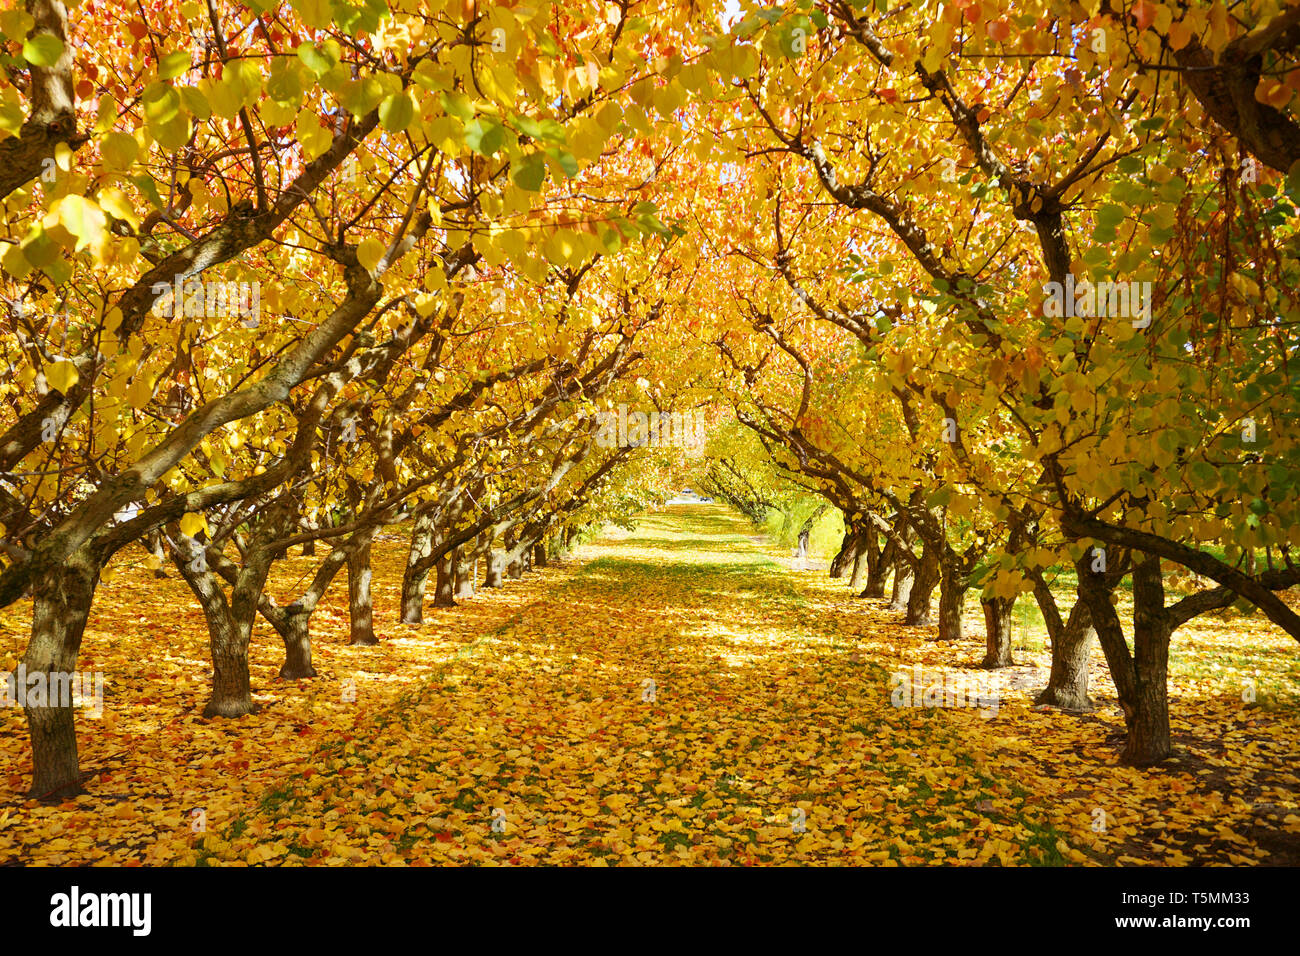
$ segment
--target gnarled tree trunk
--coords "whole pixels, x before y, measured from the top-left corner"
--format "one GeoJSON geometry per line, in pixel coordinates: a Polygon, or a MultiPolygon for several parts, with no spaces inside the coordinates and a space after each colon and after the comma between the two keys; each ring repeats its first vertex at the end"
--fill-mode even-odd
{"type": "Polygon", "coordinates": [[[1080,594],[1087,602],[1119,696],[1127,730],[1126,744],[1120,759],[1131,766],[1146,766],[1167,758],[1172,750],[1168,708],[1167,681],[1168,651],[1172,628],[1165,609],[1159,557],[1141,555],[1135,562],[1133,569],[1134,606],[1133,625],[1134,634],[1133,649],[1130,653],[1119,617],[1109,599],[1109,591],[1085,571],[1080,574],[1080,594]]]}
{"type": "Polygon", "coordinates": [[[502,552],[496,549],[490,549],[485,557],[485,574],[481,587],[485,589],[490,588],[498,588],[502,587],[503,562],[504,556],[502,552]]]}
{"type": "Polygon", "coordinates": [[[929,626],[934,622],[931,607],[931,597],[941,578],[941,572],[936,548],[927,543],[923,547],[918,567],[916,570],[908,600],[905,624],[912,626],[929,626]]]}
{"type": "MultiPolygon", "coordinates": [[[[76,669],[80,646],[101,568],[97,557],[83,549],[76,552],[60,567],[38,577],[32,584],[33,608],[31,638],[23,657],[23,663],[28,676],[43,674],[46,688],[54,687],[54,674],[72,674],[76,669]]],[[[43,706],[33,706],[29,698],[24,705],[33,751],[34,776],[29,793],[31,797],[48,800],[74,795],[82,791],[74,718],[71,699],[50,700],[47,696],[43,706]]]]}
{"type": "Polygon", "coordinates": [[[939,607],[937,632],[934,639],[940,641],[959,641],[963,639],[962,617],[966,587],[965,574],[950,561],[941,565],[941,577],[939,589],[939,607]]]}
{"type": "Polygon", "coordinates": [[[912,565],[900,555],[894,564],[894,571],[890,603],[886,606],[889,611],[904,611],[908,608],[915,575],[912,565]]]}
{"type": "MultiPolygon", "coordinates": [[[[886,542],[883,549],[880,548],[875,531],[873,529],[868,532],[866,547],[867,580],[860,596],[869,599],[884,599],[890,568],[896,566],[897,545],[891,539],[886,542]]],[[[902,604],[906,605],[906,597],[902,604]]]]}
{"type": "Polygon", "coordinates": [[[828,574],[829,578],[840,579],[851,564],[856,568],[859,551],[858,543],[860,535],[851,527],[847,527],[842,539],[841,546],[831,562],[828,574]]]}
{"type": "Polygon", "coordinates": [[[1015,598],[981,599],[986,631],[986,654],[980,666],[990,669],[1013,666],[1011,624],[1015,598]]]}
{"type": "Polygon", "coordinates": [[[456,562],[455,575],[456,579],[455,592],[454,596],[458,599],[473,597],[474,592],[474,581],[477,561],[475,558],[463,557],[456,562]]]}
{"type": "Polygon", "coordinates": [[[434,606],[446,608],[459,606],[455,600],[455,570],[458,559],[459,548],[453,548],[442,556],[436,563],[436,574],[437,572],[434,606]]]}
{"type": "Polygon", "coordinates": [[[864,595],[860,591],[870,579],[872,569],[869,557],[869,532],[855,536],[852,544],[853,552],[850,557],[852,564],[850,587],[860,597],[864,595]]]}
{"type": "Polygon", "coordinates": [[[283,616],[281,627],[277,628],[285,646],[285,661],[279,672],[279,677],[283,679],[303,679],[317,677],[317,672],[313,665],[309,626],[310,614],[306,609],[294,608],[283,616]]]}
{"type": "Polygon", "coordinates": [[[915,580],[917,560],[908,545],[911,539],[911,527],[906,518],[901,512],[895,515],[891,538],[896,544],[896,553],[894,563],[894,578],[889,610],[904,611],[908,609],[915,580]]]}
{"type": "Polygon", "coordinates": [[[363,541],[349,551],[347,562],[348,571],[350,627],[350,645],[368,646],[380,643],[373,631],[373,604],[371,590],[372,571],[371,562],[371,537],[367,534],[363,541]]]}
{"type": "MultiPolygon", "coordinates": [[[[216,716],[236,717],[253,712],[255,708],[251,698],[251,687],[248,659],[249,637],[229,612],[215,611],[209,614],[205,603],[205,612],[209,633],[213,671],[211,696],[203,711],[203,716],[208,718],[216,716]]],[[[200,597],[200,603],[204,604],[205,599],[200,597]]]]}
{"type": "Polygon", "coordinates": [[[1064,623],[1054,629],[1056,633],[1050,633],[1052,662],[1048,685],[1035,698],[1035,703],[1056,706],[1066,710],[1080,711],[1091,710],[1095,706],[1089,695],[1089,667],[1092,645],[1097,633],[1091,625],[1091,616],[1086,601],[1077,600],[1064,623]]]}
{"type": "Polygon", "coordinates": [[[433,566],[431,556],[433,548],[434,520],[429,514],[421,514],[413,524],[407,561],[403,577],[401,601],[401,619],[403,624],[418,625],[423,624],[423,608],[428,577],[433,566]]]}
{"type": "Polygon", "coordinates": [[[178,549],[173,552],[173,562],[201,605],[208,628],[213,671],[211,697],[203,711],[203,717],[235,717],[254,712],[257,707],[252,703],[248,658],[252,630],[268,573],[273,560],[271,551],[260,545],[276,536],[278,529],[273,526],[259,528],[256,534],[262,543],[254,543],[244,550],[242,567],[234,573],[229,601],[217,575],[204,564],[196,566],[195,561],[204,551],[204,544],[190,540],[185,550],[178,549]]]}

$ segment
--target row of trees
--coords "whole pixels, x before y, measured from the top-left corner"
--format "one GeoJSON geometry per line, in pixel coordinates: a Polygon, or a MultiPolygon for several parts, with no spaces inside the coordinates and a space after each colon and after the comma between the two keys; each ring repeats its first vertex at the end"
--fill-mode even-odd
{"type": "MultiPolygon", "coordinates": [[[[1172,633],[1193,617],[1243,600],[1299,639],[1300,617],[1277,593],[1300,582],[1292,546],[1299,539],[1296,358],[1295,229],[1300,183],[1294,119],[1296,9],[1278,4],[1086,5],[1044,2],[996,13],[987,3],[882,8],[846,1],[753,11],[735,30],[750,37],[753,61],[729,102],[701,104],[701,117],[743,171],[720,197],[715,216],[717,281],[727,284],[735,321],[712,330],[720,359],[731,374],[730,400],[777,473],[815,490],[844,512],[848,531],[831,573],[865,564],[861,594],[882,597],[892,576],[891,605],[944,641],[962,637],[965,594],[977,591],[987,639],[986,667],[1011,664],[1009,612],[1024,594],[1038,601],[1052,643],[1052,674],[1038,700],[1070,708],[1088,707],[1088,648],[1099,637],[1128,723],[1126,761],[1149,765],[1171,752],[1165,676],[1172,633]],[[1122,622],[1116,604],[1124,579],[1132,583],[1132,618],[1122,622]],[[1172,589],[1169,574],[1180,567],[1208,587],[1172,589]],[[1052,584],[1077,576],[1073,596],[1052,584]]],[[[722,462],[710,487],[743,509],[762,502],[722,462]]]]}
{"type": "MultiPolygon", "coordinates": [[[[0,423],[0,514],[4,545],[0,603],[33,600],[32,634],[23,659],[29,674],[73,672],[100,577],[113,559],[173,564],[200,603],[209,631],[214,676],[205,714],[238,717],[252,708],[247,652],[259,617],[284,641],[283,678],[313,677],[310,619],[330,584],[346,567],[353,644],[375,643],[369,585],[371,540],[382,527],[407,520],[413,530],[402,590],[402,620],[420,624],[431,580],[433,605],[448,606],[472,588],[472,569],[482,560],[488,588],[565,548],[590,524],[625,515],[663,490],[672,456],[638,449],[639,469],[618,471],[635,449],[598,441],[598,412],[622,401],[648,411],[673,410],[682,386],[661,371],[674,344],[676,237],[635,190],[654,175],[653,159],[630,148],[653,127],[627,90],[656,73],[644,54],[661,42],[626,4],[476,9],[459,4],[157,2],[130,9],[89,0],[70,13],[62,0],[34,0],[0,16],[6,43],[5,236],[4,421],[0,423]],[[316,569],[295,601],[279,604],[265,590],[272,567],[292,547],[316,556],[316,569]]],[[[56,798],[81,788],[71,702],[27,706],[34,761],[33,795],[56,798]]]]}
{"type": "MultiPolygon", "coordinates": [[[[1009,662],[1008,615],[1022,593],[1039,601],[1053,641],[1053,673],[1045,701],[1086,706],[1086,654],[1094,631],[1105,650],[1130,729],[1126,759],[1148,764],[1169,752],[1165,675],[1171,633],[1192,616],[1245,599],[1297,637],[1300,619],[1276,593],[1300,581],[1289,547],[1298,530],[1295,350],[1295,11],[1274,1],[1124,6],[1039,0],[1006,14],[989,5],[797,0],[773,7],[632,2],[522,5],[399,1],[156,0],[129,8],[100,1],[29,0],[0,14],[5,380],[0,386],[0,605],[33,600],[28,673],[73,671],[99,577],[116,556],[175,564],[205,611],[213,652],[212,715],[249,709],[247,649],[260,616],[285,642],[284,677],[311,676],[310,617],[332,579],[348,569],[353,641],[369,642],[368,553],[376,530],[403,519],[412,523],[402,616],[417,623],[432,578],[435,604],[453,602],[472,562],[485,560],[487,586],[593,523],[633,513],[674,480],[667,453],[598,441],[598,413],[626,402],[648,413],[722,400],[792,486],[768,487],[727,447],[707,465],[715,490],[751,511],[794,486],[843,510],[848,532],[835,570],[856,569],[865,595],[886,593],[912,623],[930,623],[936,590],[938,637],[960,636],[966,592],[979,590],[991,667],[1009,662]],[[299,598],[282,607],[264,592],[271,565],[289,549],[321,547],[318,570],[299,598]],[[1174,564],[1214,583],[1170,600],[1162,570],[1174,564]],[[1125,575],[1133,579],[1134,617],[1125,628],[1114,602],[1125,575]],[[1065,566],[1079,578],[1067,611],[1052,576],[1065,566]]],[[[57,796],[79,787],[72,711],[29,707],[37,795],[57,796]]]]}

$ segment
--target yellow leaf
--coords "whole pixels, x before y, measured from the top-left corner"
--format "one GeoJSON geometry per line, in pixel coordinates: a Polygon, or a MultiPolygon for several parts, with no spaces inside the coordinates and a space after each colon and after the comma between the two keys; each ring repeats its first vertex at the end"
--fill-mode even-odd
{"type": "Polygon", "coordinates": [[[65,393],[79,381],[79,374],[74,364],[67,360],[55,362],[45,369],[45,377],[50,386],[61,393],[65,393]]]}
{"type": "Polygon", "coordinates": [[[201,531],[207,531],[208,528],[205,516],[194,513],[188,513],[181,518],[179,523],[181,532],[186,535],[192,537],[201,531]]]}
{"type": "Polygon", "coordinates": [[[120,190],[113,188],[108,188],[100,191],[96,198],[100,206],[116,218],[129,224],[134,228],[138,228],[141,221],[127,197],[120,190]]]}
{"type": "Polygon", "coordinates": [[[369,271],[373,272],[382,258],[386,248],[380,240],[371,237],[362,241],[357,248],[357,258],[360,264],[369,271]]]}
{"type": "Polygon", "coordinates": [[[79,251],[94,243],[99,243],[103,237],[107,219],[97,204],[78,195],[70,194],[57,201],[57,222],[78,238],[74,251],[79,251]]]}

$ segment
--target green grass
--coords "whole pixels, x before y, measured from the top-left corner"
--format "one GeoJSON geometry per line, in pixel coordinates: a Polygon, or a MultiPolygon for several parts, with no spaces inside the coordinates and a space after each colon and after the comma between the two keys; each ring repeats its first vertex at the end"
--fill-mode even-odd
{"type": "MultiPolygon", "coordinates": [[[[827,559],[833,558],[841,546],[845,528],[842,516],[837,509],[830,508],[813,523],[809,538],[809,556],[827,559]]],[[[797,544],[798,533],[807,517],[818,507],[814,502],[796,504],[789,512],[770,511],[762,530],[775,542],[783,547],[793,549],[797,544]]]]}

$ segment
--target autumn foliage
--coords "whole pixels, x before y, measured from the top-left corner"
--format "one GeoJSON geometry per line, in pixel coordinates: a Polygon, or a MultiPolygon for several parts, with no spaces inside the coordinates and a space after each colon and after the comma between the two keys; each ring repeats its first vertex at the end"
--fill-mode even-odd
{"type": "MultiPolygon", "coordinates": [[[[649,770],[632,756],[593,764],[581,794],[528,779],[547,759],[476,738],[467,720],[542,726],[559,711],[510,660],[544,638],[525,606],[505,622],[522,579],[694,485],[757,522],[810,502],[798,540],[828,514],[843,525],[826,588],[849,582],[857,598],[822,607],[828,619],[892,614],[939,665],[975,639],[979,670],[992,676],[1018,666],[1015,622],[1032,613],[1051,649],[1025,721],[1092,714],[1112,694],[1123,723],[1105,761],[1161,772],[1188,733],[1235,735],[1236,705],[1179,724],[1180,641],[1224,627],[1268,667],[1300,637],[1294,544],[1300,537],[1295,235],[1300,196],[1300,9],[1280,2],[794,0],[786,4],[361,0],[25,0],[0,10],[0,296],[0,593],[7,669],[54,689],[63,675],[103,671],[135,709],[171,702],[157,733],[242,783],[217,841],[160,842],[147,861],[409,858],[418,831],[377,826],[394,804],[443,821],[417,837],[432,850],[471,831],[461,817],[503,795],[600,821],[605,854],[768,863],[736,819],[786,812],[777,798],[701,797],[712,767],[653,797],[623,786],[649,770]],[[359,766],[383,767],[383,784],[352,812],[379,836],[364,847],[299,819],[341,800],[359,766]],[[407,688],[364,713],[337,707],[340,649],[407,688]],[[603,819],[648,814],[725,820],[707,846],[603,819]],[[441,669],[451,629],[470,647],[513,633],[481,672],[457,656],[454,707],[441,669]],[[707,443],[670,439],[685,414],[707,426],[707,443]],[[455,745],[417,754],[411,741],[451,727],[455,745]],[[309,782],[276,798],[280,765],[309,782]]],[[[923,712],[881,712],[828,750],[773,726],[759,735],[816,751],[817,787],[901,818],[888,833],[836,816],[841,836],[788,852],[936,863],[906,842],[948,836],[901,808],[908,761],[864,770],[881,738],[916,732],[918,749],[952,742],[923,712]]],[[[32,804],[93,800],[146,761],[87,727],[76,700],[50,692],[6,713],[7,748],[32,804]]],[[[1072,842],[1067,824],[1037,818],[985,832],[975,859],[1008,863],[1116,858],[1116,848],[1072,842]]],[[[670,673],[706,651],[676,616],[657,630],[641,621],[607,652],[624,682],[646,654],[670,673]]],[[[800,704],[841,735],[854,716],[838,705],[879,678],[832,655],[800,704]]],[[[961,739],[973,769],[926,787],[937,804],[1012,799],[989,782],[1008,744],[961,739]]],[[[705,694],[703,668],[683,678],[733,765],[746,744],[705,694]]],[[[755,720],[783,694],[746,674],[730,698],[755,720]]],[[[551,593],[537,607],[581,656],[595,651],[562,621],[581,613],[551,593]]],[[[590,858],[569,852],[483,845],[482,854],[516,863],[590,858]]],[[[847,627],[866,655],[886,634],[884,616],[847,627]]],[[[177,821],[177,804],[151,805],[128,787],[130,814],[177,821]]],[[[620,698],[609,719],[632,736],[642,712],[620,698]]],[[[160,752],[157,782],[201,783],[160,752]]],[[[720,615],[745,576],[717,573],[720,615]]],[[[593,606],[611,603],[591,576],[577,579],[593,606]]],[[[1254,679],[1227,693],[1254,706],[1254,679]]],[[[794,627],[775,606],[766,630],[794,627]]],[[[618,695],[586,685],[584,703],[618,695]]]]}

